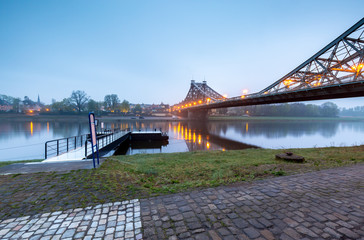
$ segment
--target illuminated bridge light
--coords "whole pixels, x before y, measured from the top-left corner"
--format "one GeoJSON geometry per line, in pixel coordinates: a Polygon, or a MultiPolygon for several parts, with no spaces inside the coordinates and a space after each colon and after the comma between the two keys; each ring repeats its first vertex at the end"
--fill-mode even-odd
{"type": "Polygon", "coordinates": [[[195,102],[192,104],[196,105],[198,103],[195,102]]]}
{"type": "Polygon", "coordinates": [[[202,102],[202,100],[199,100],[198,103],[201,104],[202,102]]]}
{"type": "Polygon", "coordinates": [[[245,95],[242,95],[241,98],[244,99],[245,97],[245,95]]]}
{"type": "Polygon", "coordinates": [[[353,65],[351,68],[356,71],[359,72],[364,66],[364,64],[359,64],[357,65],[353,65]]]}
{"type": "Polygon", "coordinates": [[[293,81],[291,80],[284,80],[283,83],[283,84],[287,86],[293,81]]]}

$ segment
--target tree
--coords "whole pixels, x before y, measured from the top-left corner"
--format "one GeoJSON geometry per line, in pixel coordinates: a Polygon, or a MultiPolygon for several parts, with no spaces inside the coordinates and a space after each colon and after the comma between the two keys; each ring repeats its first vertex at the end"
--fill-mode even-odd
{"type": "Polygon", "coordinates": [[[51,108],[53,112],[58,112],[62,113],[73,112],[73,108],[74,108],[72,103],[71,102],[70,98],[65,98],[60,102],[52,101],[51,108]]]}
{"type": "Polygon", "coordinates": [[[23,102],[24,105],[26,105],[30,106],[34,104],[35,103],[31,100],[30,99],[28,96],[25,96],[23,102]]]}
{"type": "Polygon", "coordinates": [[[70,100],[73,106],[74,106],[78,113],[79,113],[85,109],[87,103],[89,98],[85,92],[80,90],[76,90],[78,91],[73,91],[71,95],[70,100]]]}
{"type": "Polygon", "coordinates": [[[128,101],[124,100],[123,101],[120,106],[120,108],[121,112],[125,113],[129,112],[130,108],[130,103],[128,101]]]}
{"type": "Polygon", "coordinates": [[[20,101],[22,101],[18,98],[14,98],[12,102],[13,107],[13,111],[17,113],[19,113],[20,109],[20,101]]]}
{"type": "Polygon", "coordinates": [[[331,102],[326,102],[320,106],[320,110],[322,116],[327,117],[336,117],[338,115],[339,111],[338,106],[335,104],[331,102]]]}
{"type": "Polygon", "coordinates": [[[133,112],[136,114],[140,114],[142,111],[141,105],[139,104],[138,104],[134,107],[133,112]]]}
{"type": "Polygon", "coordinates": [[[104,98],[104,100],[105,108],[113,112],[114,111],[117,109],[120,102],[120,101],[117,95],[115,94],[109,94],[111,95],[106,95],[104,98]]]}
{"type": "Polygon", "coordinates": [[[99,102],[94,101],[96,100],[90,99],[87,104],[87,111],[90,112],[98,112],[100,111],[100,107],[101,107],[99,102]]]}

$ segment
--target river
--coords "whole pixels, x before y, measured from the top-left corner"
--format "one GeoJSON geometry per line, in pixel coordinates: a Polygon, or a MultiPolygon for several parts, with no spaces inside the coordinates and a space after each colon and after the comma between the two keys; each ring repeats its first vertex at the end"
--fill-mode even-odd
{"type": "MultiPolygon", "coordinates": [[[[364,144],[364,120],[329,119],[325,120],[319,119],[247,119],[241,120],[210,121],[206,122],[153,120],[148,119],[108,120],[103,120],[105,128],[130,128],[134,130],[150,130],[161,129],[169,134],[169,144],[164,146],[154,145],[144,146],[135,146],[128,150],[128,154],[147,153],[164,153],[203,150],[224,150],[241,149],[255,147],[280,149],[289,148],[300,148],[359,145],[364,144]]],[[[66,120],[19,120],[15,121],[0,119],[0,161],[12,161],[17,160],[40,159],[44,158],[44,143],[50,140],[89,133],[88,121],[66,120]]]]}

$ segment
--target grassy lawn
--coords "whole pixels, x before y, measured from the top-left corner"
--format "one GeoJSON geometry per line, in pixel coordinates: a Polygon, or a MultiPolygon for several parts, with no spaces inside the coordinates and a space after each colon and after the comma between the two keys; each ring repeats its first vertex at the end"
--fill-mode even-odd
{"type": "Polygon", "coordinates": [[[237,182],[298,173],[354,164],[360,162],[364,162],[364,146],[356,147],[342,147],[299,149],[289,149],[294,153],[305,157],[306,162],[302,164],[287,162],[275,159],[275,154],[285,152],[285,150],[257,149],[253,149],[233,151],[195,152],[163,154],[152,154],[125,156],[115,156],[111,157],[97,170],[83,173],[85,182],[101,183],[94,185],[100,188],[106,188],[112,191],[119,192],[123,192],[134,195],[145,196],[150,196],[157,195],[161,193],[172,193],[200,187],[206,187],[215,186],[237,182]]]}
{"type": "Polygon", "coordinates": [[[18,163],[23,163],[36,162],[40,162],[44,160],[45,159],[36,159],[32,160],[28,160],[14,161],[8,161],[0,162],[0,167],[3,167],[11,164],[18,163]]]}

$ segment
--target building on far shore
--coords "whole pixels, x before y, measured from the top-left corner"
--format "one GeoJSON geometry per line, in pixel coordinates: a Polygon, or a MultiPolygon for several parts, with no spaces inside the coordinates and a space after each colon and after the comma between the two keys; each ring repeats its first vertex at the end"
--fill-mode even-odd
{"type": "MultiPolygon", "coordinates": [[[[168,116],[170,113],[170,108],[169,104],[162,104],[164,103],[158,104],[146,104],[142,103],[144,104],[139,104],[141,108],[141,114],[145,115],[156,116],[168,116]]],[[[130,111],[133,112],[133,111],[138,104],[130,104],[130,111]]]]}

